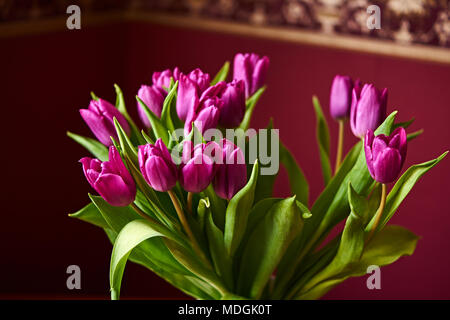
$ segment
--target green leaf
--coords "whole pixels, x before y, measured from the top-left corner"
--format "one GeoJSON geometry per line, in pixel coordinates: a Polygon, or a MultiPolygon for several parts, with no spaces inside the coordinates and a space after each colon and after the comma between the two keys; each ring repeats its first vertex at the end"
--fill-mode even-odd
{"type": "Polygon", "coordinates": [[[176,97],[177,93],[178,81],[177,81],[170,90],[164,101],[162,110],[161,115],[161,121],[164,126],[170,131],[174,131],[175,127],[171,117],[172,114],[171,109],[176,108],[176,97]]]}
{"type": "Polygon", "coordinates": [[[230,64],[229,60],[228,62],[227,60],[218,72],[212,81],[210,85],[212,86],[216,84],[221,81],[226,81],[227,76],[229,72],[230,64]]]}
{"type": "Polygon", "coordinates": [[[115,242],[111,257],[110,272],[110,276],[111,298],[114,300],[118,299],[120,295],[121,282],[127,259],[133,249],[144,241],[153,237],[166,237],[173,238],[171,234],[161,226],[156,224],[153,224],[145,220],[134,220],[125,225],[118,235],[115,242]]]}
{"type": "Polygon", "coordinates": [[[316,115],[317,121],[317,127],[316,132],[318,145],[319,149],[320,159],[325,186],[330,182],[331,176],[330,153],[330,139],[328,127],[326,120],[323,114],[322,109],[319,102],[317,97],[313,95],[313,104],[316,115]]]}
{"type": "Polygon", "coordinates": [[[240,125],[239,128],[244,130],[245,131],[249,128],[251,120],[252,114],[256,105],[262,94],[265,91],[266,87],[264,86],[254,93],[246,102],[246,112],[245,112],[243,120],[240,125]]]}
{"type": "Polygon", "coordinates": [[[96,95],[92,90],[90,93],[92,99],[97,101],[99,99],[97,95],[96,97],[96,95]]]}
{"type": "Polygon", "coordinates": [[[291,192],[291,194],[296,195],[298,200],[303,203],[307,205],[309,201],[309,185],[301,169],[294,158],[291,153],[284,145],[280,143],[280,161],[286,169],[288,176],[291,192]]]}
{"type": "Polygon", "coordinates": [[[225,246],[229,254],[232,258],[239,244],[243,237],[246,229],[248,215],[253,204],[254,196],[258,175],[259,174],[258,161],[255,161],[250,179],[247,183],[230,201],[226,211],[225,230],[224,234],[225,246]]]}
{"type": "Polygon", "coordinates": [[[404,127],[402,128],[407,129],[415,120],[415,118],[411,118],[413,119],[408,120],[410,121],[402,122],[394,124],[392,128],[393,130],[399,127],[404,127]]]}
{"type": "Polygon", "coordinates": [[[123,156],[126,157],[131,160],[134,164],[138,165],[138,160],[137,151],[135,147],[128,137],[125,132],[116,118],[114,118],[114,123],[115,127],[119,140],[120,144],[120,148],[123,153],[123,156]]]}
{"type": "Polygon", "coordinates": [[[157,139],[161,138],[165,144],[168,144],[169,138],[167,132],[168,128],[166,128],[162,122],[149,108],[137,95],[136,98],[138,102],[147,116],[149,120],[154,134],[156,138],[157,139]]]}
{"type": "MultiPolygon", "coordinates": [[[[428,171],[437,164],[447,155],[448,151],[441,155],[437,158],[421,164],[414,165],[407,169],[404,174],[400,177],[392,189],[387,197],[385,206],[380,222],[377,229],[380,230],[388,222],[402,202],[420,178],[428,171]]],[[[369,229],[373,224],[372,220],[368,227],[369,229]]]]}
{"type": "Polygon", "coordinates": [[[205,221],[210,253],[213,261],[215,270],[217,274],[224,282],[229,292],[233,292],[234,288],[233,281],[232,260],[227,251],[225,247],[223,233],[215,224],[213,220],[212,215],[210,209],[206,213],[205,221]]]}
{"type": "Polygon", "coordinates": [[[364,224],[367,222],[369,211],[369,205],[368,201],[365,197],[358,194],[353,188],[350,182],[348,185],[348,199],[350,207],[352,213],[356,215],[362,220],[364,224]]]}
{"type": "Polygon", "coordinates": [[[151,137],[146,134],[144,130],[141,130],[141,133],[146,142],[146,143],[153,144],[154,146],[155,142],[151,137]]]}
{"type": "Polygon", "coordinates": [[[212,185],[209,185],[203,192],[205,195],[209,200],[214,221],[216,225],[219,229],[223,231],[225,228],[225,217],[227,205],[226,206],[226,201],[217,196],[213,189],[212,185]]]}
{"type": "Polygon", "coordinates": [[[109,228],[108,224],[103,217],[98,209],[93,203],[90,203],[78,211],[69,215],[69,217],[76,218],[95,225],[102,228],[109,228]]]}
{"type": "Polygon", "coordinates": [[[108,148],[101,143],[96,140],[78,135],[68,131],[67,134],[69,137],[84,147],[97,158],[102,161],[107,161],[109,158],[108,152],[108,148]]]}
{"type": "Polygon", "coordinates": [[[301,293],[294,297],[296,299],[317,299],[321,297],[331,289],[348,278],[358,276],[362,276],[367,274],[367,268],[372,265],[383,266],[391,264],[403,256],[408,255],[412,255],[415,249],[417,243],[418,237],[405,228],[393,225],[389,225],[374,236],[364,249],[363,253],[359,260],[352,264],[349,269],[337,274],[318,283],[308,291],[301,293]]]}
{"type": "Polygon", "coordinates": [[[407,140],[408,142],[413,140],[422,134],[424,131],[425,130],[422,129],[418,130],[414,132],[407,134],[407,140]]]}
{"type": "Polygon", "coordinates": [[[250,237],[243,254],[240,268],[237,291],[241,295],[256,299],[260,298],[266,285],[275,269],[292,241],[300,234],[303,224],[300,212],[296,204],[295,195],[293,197],[279,201],[273,205],[262,221],[253,229],[250,237]]]}

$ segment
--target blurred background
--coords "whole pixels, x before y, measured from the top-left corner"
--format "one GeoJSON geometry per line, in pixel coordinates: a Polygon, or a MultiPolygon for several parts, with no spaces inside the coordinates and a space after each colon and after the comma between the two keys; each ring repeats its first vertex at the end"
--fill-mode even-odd
{"type": "MultiPolygon", "coordinates": [[[[214,76],[225,60],[231,61],[237,52],[253,52],[270,57],[267,88],[257,107],[252,124],[254,128],[265,127],[272,116],[285,145],[292,150],[310,182],[312,203],[323,187],[315,136],[315,121],[311,100],[312,95],[317,95],[325,111],[332,136],[331,159],[336,152],[337,124],[328,115],[329,90],[334,74],[343,74],[389,89],[388,111],[399,110],[399,121],[416,119],[409,132],[424,128],[424,134],[410,143],[405,167],[432,159],[449,149],[450,87],[450,1],[424,0],[345,1],[341,0],[174,0],[95,1],[0,0],[0,101],[2,113],[2,208],[0,216],[0,299],[109,298],[109,260],[112,247],[101,229],[66,216],[89,203],[87,193],[92,192],[82,173],[78,159],[87,155],[86,151],[66,136],[67,130],[92,137],[77,110],[88,107],[90,90],[113,103],[115,96],[113,84],[118,83],[125,95],[129,112],[137,119],[135,96],[140,85],[150,83],[152,73],[177,66],[186,72],[198,67],[214,76]],[[81,290],[68,290],[66,268],[73,263],[81,268],[81,290]],[[81,29],[68,30],[66,8],[74,3],[81,8],[81,29]],[[367,29],[367,6],[375,4],[381,8],[381,29],[367,29]]],[[[381,269],[381,290],[367,290],[365,277],[349,279],[326,295],[325,299],[450,299],[450,240],[448,236],[450,229],[450,160],[446,158],[417,184],[391,221],[409,228],[420,237],[415,254],[381,269]]],[[[129,263],[125,271],[122,292],[123,298],[187,298],[183,294],[142,267],[129,263]]],[[[287,174],[283,170],[276,184],[276,196],[288,196],[287,174]]],[[[346,152],[357,141],[346,128],[346,152]]]]}

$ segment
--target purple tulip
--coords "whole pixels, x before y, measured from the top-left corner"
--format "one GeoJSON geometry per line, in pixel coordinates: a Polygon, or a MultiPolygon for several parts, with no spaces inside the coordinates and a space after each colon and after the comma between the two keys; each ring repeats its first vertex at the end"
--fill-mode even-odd
{"type": "Polygon", "coordinates": [[[335,119],[344,119],[350,117],[350,111],[352,99],[352,95],[353,83],[352,79],[348,76],[336,75],[333,80],[330,93],[330,110],[331,116],[335,119]]]}
{"type": "Polygon", "coordinates": [[[264,85],[266,75],[269,64],[269,59],[265,56],[261,58],[255,53],[247,54],[237,53],[234,59],[233,79],[240,80],[244,80],[245,86],[246,98],[250,97],[253,94],[260,88],[264,85]]]}
{"type": "Polygon", "coordinates": [[[246,108],[245,93],[245,84],[243,80],[233,80],[232,82],[227,84],[219,95],[219,98],[223,101],[223,105],[220,110],[219,124],[223,127],[227,128],[231,128],[239,126],[242,121],[244,117],[246,108]]]}
{"type": "Polygon", "coordinates": [[[389,136],[382,134],[375,136],[372,130],[368,130],[365,137],[364,143],[366,160],[369,172],[374,179],[379,182],[385,184],[395,181],[400,172],[406,157],[407,147],[407,136],[404,128],[399,127],[389,136]]]}
{"type": "MultiPolygon", "coordinates": [[[[164,90],[154,85],[150,86],[145,85],[141,85],[137,95],[147,106],[156,116],[160,117],[162,110],[165,97],[168,94],[164,90]]],[[[142,122],[146,128],[150,128],[151,126],[150,122],[142,106],[141,106],[139,102],[137,103],[138,109],[138,114],[142,122]]]]}
{"type": "Polygon", "coordinates": [[[102,197],[105,201],[114,206],[126,206],[134,201],[136,194],[136,188],[134,180],[122,161],[119,153],[115,147],[112,145],[109,149],[109,161],[101,162],[100,160],[87,157],[82,158],[80,161],[82,164],[84,173],[89,183],[102,197]]]}
{"type": "Polygon", "coordinates": [[[170,86],[171,80],[171,78],[174,78],[174,81],[177,81],[179,76],[180,72],[178,68],[175,68],[173,74],[170,69],[167,69],[163,71],[159,72],[154,72],[152,76],[152,84],[157,87],[166,90],[168,90],[170,86]]]}
{"type": "Polygon", "coordinates": [[[158,139],[154,145],[150,144],[139,146],[138,151],[139,166],[142,174],[147,183],[155,190],[163,192],[167,191],[174,187],[177,181],[177,168],[173,161],[167,148],[164,144],[161,139],[158,139]]]}
{"type": "Polygon", "coordinates": [[[199,144],[192,148],[192,141],[185,141],[183,147],[183,152],[182,163],[179,169],[179,178],[180,184],[186,191],[198,193],[204,190],[211,183],[214,172],[214,164],[211,158],[206,154],[204,152],[206,145],[204,144],[199,144]]]}
{"type": "Polygon", "coordinates": [[[79,110],[82,117],[91,130],[100,142],[107,146],[112,146],[111,136],[117,139],[117,134],[115,128],[113,119],[116,118],[127,135],[131,133],[130,127],[127,121],[117,108],[107,101],[102,99],[91,100],[88,109],[81,109],[79,110]]]}
{"type": "Polygon", "coordinates": [[[223,139],[221,147],[222,159],[222,163],[216,163],[216,171],[213,183],[214,189],[218,196],[225,199],[230,199],[241,189],[245,186],[247,179],[247,170],[243,153],[241,149],[226,139],[223,139]]]}
{"type": "Polygon", "coordinates": [[[207,130],[211,128],[216,128],[218,124],[220,115],[219,112],[220,108],[223,106],[223,102],[217,97],[213,97],[211,98],[207,98],[201,105],[197,111],[190,111],[188,115],[186,120],[184,129],[185,135],[189,134],[192,129],[192,121],[198,130],[203,134],[207,130]]]}
{"type": "Polygon", "coordinates": [[[185,121],[190,111],[194,110],[198,107],[201,95],[208,87],[210,82],[210,78],[209,74],[203,73],[200,69],[196,69],[187,75],[185,75],[180,73],[178,81],[179,81],[178,87],[176,107],[177,113],[180,120],[185,121]]]}
{"type": "Polygon", "coordinates": [[[362,139],[368,130],[374,131],[383,122],[386,117],[387,95],[387,88],[385,88],[381,91],[375,88],[373,84],[365,84],[361,90],[359,85],[354,88],[352,92],[352,101],[350,119],[351,128],[354,135],[362,139]]]}

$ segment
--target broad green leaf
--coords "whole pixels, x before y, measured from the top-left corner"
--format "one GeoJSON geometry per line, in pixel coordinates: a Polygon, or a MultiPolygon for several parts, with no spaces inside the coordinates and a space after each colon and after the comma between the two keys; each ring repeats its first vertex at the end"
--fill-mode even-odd
{"type": "Polygon", "coordinates": [[[176,106],[176,97],[177,93],[178,81],[177,81],[170,90],[164,101],[162,110],[161,115],[161,121],[164,126],[170,131],[174,131],[175,127],[171,117],[172,114],[171,109],[175,108],[176,106]]]}
{"type": "Polygon", "coordinates": [[[309,186],[308,182],[301,169],[298,165],[295,159],[290,152],[284,145],[280,143],[280,161],[286,169],[288,176],[291,192],[294,195],[296,195],[298,200],[304,204],[308,205],[309,199],[309,186]]]}
{"type": "Polygon", "coordinates": [[[69,214],[69,217],[76,218],[95,225],[102,228],[109,228],[109,224],[107,223],[98,209],[92,202],[87,205],[75,213],[69,214]]]}
{"type": "Polygon", "coordinates": [[[292,241],[301,231],[303,224],[300,212],[296,204],[295,196],[282,200],[274,204],[264,218],[252,231],[251,235],[242,256],[237,287],[237,292],[241,295],[256,299],[260,298],[266,285],[275,269],[292,241]]]}
{"type": "Polygon", "coordinates": [[[230,64],[229,60],[228,62],[227,60],[218,72],[212,81],[210,85],[212,86],[216,84],[221,81],[226,81],[227,76],[229,72],[230,64]]]}
{"type": "Polygon", "coordinates": [[[232,261],[231,257],[229,256],[224,243],[223,233],[215,224],[213,220],[212,215],[210,209],[206,213],[205,221],[210,253],[213,261],[215,270],[217,274],[223,281],[227,288],[227,291],[233,292],[234,288],[233,282],[232,261]]]}
{"type": "Polygon", "coordinates": [[[366,197],[359,195],[353,188],[350,182],[348,185],[348,199],[350,207],[352,213],[358,216],[362,220],[364,224],[367,222],[369,211],[369,203],[366,197]]]}
{"type": "MultiPolygon", "coordinates": [[[[418,180],[428,171],[437,164],[447,155],[448,151],[441,155],[437,158],[421,164],[414,165],[407,169],[404,174],[400,177],[392,189],[387,197],[385,207],[381,218],[380,223],[377,229],[379,230],[385,226],[405,198],[418,180]]],[[[369,228],[373,225],[373,221],[366,227],[369,228]]]]}
{"type": "Polygon", "coordinates": [[[159,225],[150,223],[149,221],[139,219],[130,222],[123,227],[119,233],[114,244],[114,246],[111,257],[110,272],[110,276],[111,298],[114,300],[118,299],[120,295],[121,282],[127,259],[133,249],[146,240],[155,237],[166,237],[174,239],[170,232],[159,225]]]}
{"type": "Polygon", "coordinates": [[[264,86],[254,93],[251,97],[247,99],[246,104],[246,111],[244,115],[243,121],[241,123],[239,127],[245,131],[249,128],[251,120],[252,115],[255,107],[263,92],[265,91],[266,87],[264,86]]]}
{"type": "Polygon", "coordinates": [[[165,144],[168,144],[169,138],[167,132],[168,128],[166,128],[162,122],[149,108],[137,95],[136,98],[149,120],[154,134],[156,138],[157,139],[161,138],[165,144]]]}
{"type": "Polygon", "coordinates": [[[248,215],[253,204],[256,185],[259,172],[258,161],[255,161],[250,179],[244,187],[238,192],[235,195],[229,202],[226,212],[225,221],[225,230],[224,234],[225,246],[229,255],[233,257],[235,252],[239,245],[239,244],[243,237],[246,229],[248,215]]]}
{"type": "Polygon", "coordinates": [[[213,189],[212,185],[209,185],[203,192],[205,195],[209,200],[214,221],[216,225],[219,229],[223,231],[225,228],[225,217],[227,205],[226,206],[226,201],[217,196],[213,189]]]}
{"type": "Polygon", "coordinates": [[[319,150],[320,158],[322,169],[323,177],[325,186],[330,182],[331,176],[330,153],[330,139],[328,126],[321,107],[317,97],[315,95],[313,98],[313,104],[316,115],[317,121],[317,126],[316,133],[319,150]]]}
{"type": "Polygon", "coordinates": [[[93,139],[82,136],[68,131],[67,135],[75,141],[84,147],[97,158],[102,161],[107,161],[109,157],[108,154],[108,148],[98,141],[93,139]]]}
{"type": "Polygon", "coordinates": [[[363,253],[359,260],[351,265],[350,268],[340,273],[317,284],[308,291],[295,295],[294,299],[318,299],[334,287],[348,278],[358,276],[362,276],[367,274],[367,268],[372,265],[383,266],[391,264],[403,256],[408,255],[412,255],[415,249],[418,237],[408,230],[402,227],[393,225],[389,225],[374,236],[364,249],[363,253]]]}

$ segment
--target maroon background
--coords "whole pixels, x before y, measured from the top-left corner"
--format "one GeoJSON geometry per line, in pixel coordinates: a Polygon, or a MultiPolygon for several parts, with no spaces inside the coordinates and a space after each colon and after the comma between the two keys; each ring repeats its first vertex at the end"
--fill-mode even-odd
{"type": "MultiPolygon", "coordinates": [[[[67,129],[85,135],[91,135],[78,113],[78,109],[87,107],[91,90],[101,97],[114,101],[113,83],[119,83],[127,97],[128,109],[135,115],[134,96],[140,84],[149,82],[153,71],[179,66],[183,70],[188,71],[198,66],[213,74],[237,52],[255,52],[269,56],[271,61],[267,82],[268,88],[257,108],[253,121],[254,128],[264,127],[272,116],[283,141],[294,153],[310,182],[312,203],[323,187],[314,133],[315,122],[311,101],[312,94],[317,94],[326,112],[332,135],[332,154],[334,159],[337,124],[328,117],[328,94],[331,81],[335,74],[345,74],[389,89],[388,111],[399,110],[399,120],[417,119],[410,131],[425,128],[425,134],[410,144],[406,166],[435,158],[449,148],[450,66],[244,37],[157,26],[139,23],[117,25],[13,38],[1,39],[0,43],[2,130],[2,203],[0,241],[2,256],[0,260],[0,298],[66,297],[81,298],[91,297],[108,298],[108,274],[111,246],[101,230],[86,223],[67,217],[67,213],[76,211],[88,202],[87,193],[91,191],[77,162],[87,152],[64,135],[67,129]],[[66,288],[66,267],[71,264],[80,265],[82,272],[82,289],[71,291],[66,288]]],[[[450,241],[448,237],[450,226],[450,205],[448,200],[450,160],[445,159],[419,182],[391,221],[409,228],[422,237],[414,254],[382,269],[382,290],[371,291],[366,288],[366,277],[349,279],[325,296],[334,299],[449,299],[450,241]]],[[[123,297],[180,298],[183,294],[140,266],[129,264],[124,275],[123,297]]],[[[286,175],[283,171],[276,185],[278,195],[287,195],[286,175]]],[[[346,151],[357,141],[346,128],[346,151]]]]}

